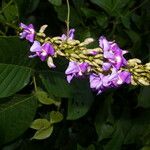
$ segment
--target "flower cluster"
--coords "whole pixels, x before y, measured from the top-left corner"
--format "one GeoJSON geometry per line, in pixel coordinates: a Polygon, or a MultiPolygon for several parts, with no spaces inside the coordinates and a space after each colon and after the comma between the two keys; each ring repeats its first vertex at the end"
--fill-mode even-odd
{"type": "Polygon", "coordinates": [[[117,70],[121,69],[119,68],[127,65],[127,63],[126,59],[122,56],[127,53],[127,51],[120,49],[117,43],[113,42],[106,41],[108,40],[104,37],[102,35],[99,39],[99,44],[102,49],[103,49],[104,59],[105,57],[107,61],[103,63],[103,70],[109,70],[111,66],[117,69],[117,70]]]}
{"type": "Polygon", "coordinates": [[[127,51],[120,49],[116,42],[110,42],[103,36],[102,35],[99,39],[99,46],[102,48],[103,52],[104,61],[103,62],[102,68],[105,73],[105,75],[101,73],[100,74],[96,74],[94,73],[90,75],[90,84],[91,88],[96,90],[97,92],[98,90],[98,94],[104,91],[109,88],[113,87],[117,87],[125,83],[129,84],[131,81],[131,73],[127,71],[122,71],[121,68],[122,67],[127,65],[127,61],[126,60],[123,56],[123,54],[127,53],[127,51]]]}
{"type": "Polygon", "coordinates": [[[49,67],[51,68],[55,68],[56,67],[53,63],[52,59],[50,58],[48,58],[54,56],[55,52],[55,51],[52,44],[47,42],[46,42],[41,45],[41,43],[39,41],[35,40],[35,30],[32,24],[28,25],[28,26],[22,23],[20,23],[20,26],[23,31],[20,33],[20,37],[21,39],[24,38],[30,42],[33,42],[33,44],[30,49],[31,55],[30,54],[29,58],[39,57],[41,60],[42,61],[48,60],[47,62],[49,67]]]}
{"type": "Polygon", "coordinates": [[[113,70],[111,74],[105,75],[101,73],[99,74],[94,74],[94,73],[90,75],[90,87],[95,90],[98,91],[98,94],[112,87],[118,87],[124,83],[125,83],[129,84],[131,81],[131,75],[130,73],[126,71],[121,71],[123,72],[119,71],[118,72],[115,70],[113,70]]]}
{"type": "Polygon", "coordinates": [[[70,29],[67,34],[64,34],[61,36],[51,38],[45,36],[44,31],[47,25],[42,26],[38,33],[36,33],[32,24],[28,25],[28,26],[22,23],[21,22],[20,27],[23,30],[20,34],[20,39],[24,38],[30,42],[33,43],[30,49],[31,54],[28,58],[39,57],[43,61],[47,61],[47,63],[50,68],[54,68],[56,67],[53,62],[53,58],[58,56],[62,56],[70,61],[65,73],[67,77],[67,82],[68,80],[69,84],[74,77],[82,77],[86,76],[89,77],[90,87],[94,90],[98,92],[98,94],[110,88],[115,88],[120,86],[125,83],[128,84],[138,85],[136,84],[150,85],[150,70],[149,63],[145,65],[140,65],[138,59],[128,60],[128,61],[123,57],[127,52],[126,50],[122,50],[118,45],[118,44],[113,41],[108,41],[103,35],[99,39],[99,47],[92,49],[88,49],[86,46],[95,40],[91,38],[86,39],[82,42],[74,39],[74,35],[75,29],[70,29]],[[140,71],[143,73],[141,78],[138,73],[140,71]]]}

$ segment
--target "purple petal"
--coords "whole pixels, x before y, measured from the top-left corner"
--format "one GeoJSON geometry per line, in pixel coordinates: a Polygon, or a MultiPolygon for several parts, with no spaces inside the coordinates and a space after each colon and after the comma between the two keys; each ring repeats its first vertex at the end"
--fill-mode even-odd
{"type": "Polygon", "coordinates": [[[24,29],[28,27],[24,24],[22,23],[21,23],[20,22],[19,26],[24,29]]]}
{"type": "Polygon", "coordinates": [[[76,62],[69,62],[69,65],[66,71],[65,70],[65,74],[67,74],[78,73],[80,71],[79,68],[79,67],[76,62]]]}
{"type": "Polygon", "coordinates": [[[31,42],[35,41],[34,40],[35,35],[33,34],[27,34],[26,37],[27,40],[31,42]]]}
{"type": "Polygon", "coordinates": [[[67,79],[68,83],[70,83],[74,76],[73,74],[71,75],[67,75],[67,79]]]}
{"type": "Polygon", "coordinates": [[[115,58],[114,54],[110,51],[104,51],[104,58],[111,59],[115,59],[115,58]]]}
{"type": "Polygon", "coordinates": [[[45,61],[46,60],[46,56],[42,55],[39,55],[39,59],[40,57],[41,61],[45,61]]]}
{"type": "Polygon", "coordinates": [[[20,38],[22,39],[26,37],[27,35],[27,33],[23,31],[24,32],[20,33],[20,38]]]}
{"type": "Polygon", "coordinates": [[[99,52],[92,50],[94,51],[89,52],[89,54],[93,55],[97,55],[99,52]]]}
{"type": "Polygon", "coordinates": [[[34,42],[30,49],[31,52],[41,52],[42,50],[42,48],[40,43],[41,42],[35,41],[34,42]]]}
{"type": "Polygon", "coordinates": [[[85,72],[86,71],[88,66],[89,66],[88,63],[84,62],[86,63],[82,63],[79,65],[82,72],[85,72]]]}
{"type": "Polygon", "coordinates": [[[131,74],[129,72],[125,71],[124,71],[120,73],[118,77],[119,77],[119,79],[117,83],[120,84],[125,83],[129,84],[131,81],[131,74]]]}
{"type": "Polygon", "coordinates": [[[104,71],[108,71],[110,69],[111,65],[112,64],[105,62],[107,63],[103,63],[102,68],[104,71]]]}
{"type": "Polygon", "coordinates": [[[122,50],[122,54],[124,55],[124,54],[128,53],[128,51],[124,50],[122,50]]]}
{"type": "Polygon", "coordinates": [[[74,38],[74,35],[75,29],[70,29],[69,32],[69,38],[72,39],[74,38]]]}
{"type": "Polygon", "coordinates": [[[109,42],[107,40],[104,36],[101,36],[99,39],[99,45],[104,51],[108,51],[110,48],[109,42]]]}
{"type": "Polygon", "coordinates": [[[61,38],[62,40],[66,40],[67,38],[68,37],[64,34],[62,34],[61,38]]]}
{"type": "Polygon", "coordinates": [[[122,61],[122,66],[123,66],[127,65],[127,61],[123,56],[122,61]]]}
{"type": "Polygon", "coordinates": [[[49,55],[53,56],[55,52],[53,46],[52,45],[48,43],[44,43],[42,46],[42,50],[43,48],[47,53],[49,55]]]}
{"type": "Polygon", "coordinates": [[[34,29],[34,26],[31,24],[30,24],[27,26],[31,29],[34,29]]]}
{"type": "Polygon", "coordinates": [[[101,79],[101,77],[100,76],[95,74],[91,74],[89,78],[90,80],[90,87],[95,89],[99,89],[102,84],[101,79]]]}

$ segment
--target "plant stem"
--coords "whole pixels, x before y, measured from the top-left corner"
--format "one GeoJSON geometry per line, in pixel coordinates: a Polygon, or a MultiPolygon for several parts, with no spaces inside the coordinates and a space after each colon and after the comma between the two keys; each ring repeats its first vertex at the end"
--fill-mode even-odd
{"type": "Polygon", "coordinates": [[[69,29],[70,17],[70,7],[69,0],[65,0],[67,1],[67,11],[68,9],[67,16],[67,22],[66,20],[67,28],[67,38],[69,38],[69,29]]]}
{"type": "Polygon", "coordinates": [[[33,76],[33,80],[35,92],[37,92],[37,87],[36,83],[35,76],[33,76]]]}

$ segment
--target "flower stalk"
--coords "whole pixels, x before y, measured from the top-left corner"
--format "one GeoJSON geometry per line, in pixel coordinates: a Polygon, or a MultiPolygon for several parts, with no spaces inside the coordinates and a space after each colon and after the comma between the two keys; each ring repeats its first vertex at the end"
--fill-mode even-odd
{"type": "Polygon", "coordinates": [[[33,44],[30,49],[31,54],[29,58],[38,57],[43,61],[47,61],[47,65],[51,68],[55,68],[56,67],[53,61],[53,58],[64,57],[69,60],[69,64],[67,69],[66,69],[65,73],[67,77],[67,82],[68,80],[69,84],[74,77],[80,78],[85,76],[89,77],[90,87],[94,90],[99,94],[104,91],[110,88],[115,88],[120,86],[123,84],[127,84],[147,86],[150,85],[150,63],[143,65],[141,61],[137,58],[126,60],[124,56],[127,52],[126,50],[122,50],[118,45],[118,44],[113,41],[108,41],[103,35],[99,39],[99,46],[90,50],[87,46],[95,40],[92,38],[88,38],[81,42],[75,39],[74,36],[75,29],[70,29],[67,33],[67,35],[63,34],[62,36],[52,37],[47,37],[44,32],[47,26],[46,24],[40,28],[39,32],[35,32],[34,28],[31,24],[27,26],[22,23],[20,25],[21,29],[22,27],[22,31],[20,34],[20,38],[24,38],[33,44]]]}

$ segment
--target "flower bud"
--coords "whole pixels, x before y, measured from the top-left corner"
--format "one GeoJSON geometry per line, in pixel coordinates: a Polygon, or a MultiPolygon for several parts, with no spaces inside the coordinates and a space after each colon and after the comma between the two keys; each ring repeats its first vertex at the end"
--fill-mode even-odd
{"type": "Polygon", "coordinates": [[[146,69],[150,70],[150,62],[148,63],[146,63],[145,66],[146,69]]]}
{"type": "Polygon", "coordinates": [[[103,58],[103,55],[102,54],[98,54],[93,57],[95,58],[103,58]]]}
{"type": "Polygon", "coordinates": [[[41,26],[41,27],[39,31],[40,33],[44,33],[45,29],[49,26],[48,25],[45,25],[41,26]]]}
{"type": "Polygon", "coordinates": [[[140,60],[136,58],[128,60],[128,64],[131,66],[136,66],[137,64],[141,64],[141,60],[140,60]]]}
{"type": "Polygon", "coordinates": [[[70,55],[71,57],[79,59],[80,58],[77,54],[71,53],[70,55]]]}
{"type": "Polygon", "coordinates": [[[94,40],[93,38],[87,38],[83,41],[85,42],[80,43],[79,46],[85,46],[95,41],[94,40]]]}
{"type": "Polygon", "coordinates": [[[79,54],[79,57],[85,59],[83,58],[87,58],[88,57],[83,54],[79,54]]]}
{"type": "Polygon", "coordinates": [[[139,83],[146,86],[150,85],[150,84],[146,79],[142,77],[143,78],[139,78],[138,81],[139,83]]]}
{"type": "Polygon", "coordinates": [[[65,54],[59,50],[58,49],[57,54],[61,56],[65,56],[65,54]]]}
{"type": "Polygon", "coordinates": [[[131,76],[131,84],[135,86],[138,84],[134,81],[134,80],[133,76],[131,76]]]}
{"type": "Polygon", "coordinates": [[[102,66],[103,63],[104,62],[99,59],[94,59],[94,62],[98,64],[101,64],[102,66]]]}
{"type": "Polygon", "coordinates": [[[47,61],[47,65],[51,68],[55,68],[57,66],[54,65],[52,57],[48,57],[47,61]]]}
{"type": "Polygon", "coordinates": [[[72,46],[78,45],[80,42],[81,41],[75,40],[67,40],[67,43],[72,46]]]}

